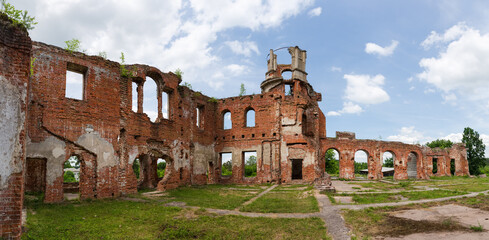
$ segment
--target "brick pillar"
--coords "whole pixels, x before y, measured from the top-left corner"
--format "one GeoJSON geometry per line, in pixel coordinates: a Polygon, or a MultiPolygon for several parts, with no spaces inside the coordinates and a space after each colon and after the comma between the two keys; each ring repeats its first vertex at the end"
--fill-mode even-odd
{"type": "Polygon", "coordinates": [[[24,183],[26,123],[25,119],[26,113],[28,75],[30,70],[30,54],[32,46],[31,41],[26,30],[15,26],[12,23],[6,16],[0,13],[0,134],[0,238],[13,239],[19,239],[21,234],[22,214],[24,191],[24,183]]]}

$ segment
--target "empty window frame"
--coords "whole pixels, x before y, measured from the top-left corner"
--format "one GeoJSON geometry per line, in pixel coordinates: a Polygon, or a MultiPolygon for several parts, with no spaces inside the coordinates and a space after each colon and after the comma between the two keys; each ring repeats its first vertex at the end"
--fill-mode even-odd
{"type": "Polygon", "coordinates": [[[83,66],[72,63],[67,63],[66,79],[65,96],[67,98],[75,99],[80,100],[84,100],[85,88],[85,76],[88,68],[83,66]]]}
{"type": "Polygon", "coordinates": [[[225,130],[227,129],[231,129],[232,127],[231,112],[228,110],[227,110],[223,112],[223,129],[225,130]]]}
{"type": "Polygon", "coordinates": [[[197,127],[202,128],[203,126],[204,121],[203,120],[203,107],[198,107],[195,109],[196,117],[196,121],[195,123],[197,127]]]}
{"type": "Polygon", "coordinates": [[[169,101],[169,93],[164,91],[162,93],[162,114],[163,118],[168,119],[169,119],[169,110],[170,106],[169,101]]]}
{"type": "Polygon", "coordinates": [[[292,85],[288,84],[285,84],[284,87],[285,95],[293,95],[293,89],[292,85]]]}
{"type": "Polygon", "coordinates": [[[220,153],[221,165],[221,175],[224,176],[231,176],[232,174],[232,153],[220,153]]]}
{"type": "Polygon", "coordinates": [[[248,110],[247,108],[245,119],[245,126],[248,127],[255,127],[255,113],[254,109],[250,108],[248,110]]]}
{"type": "Polygon", "coordinates": [[[245,168],[244,172],[244,176],[247,177],[256,177],[257,173],[257,152],[255,151],[246,151],[244,152],[243,153],[243,159],[245,168]]]}
{"type": "Polygon", "coordinates": [[[132,82],[132,111],[134,112],[138,112],[138,84],[136,82],[132,82]]]}
{"type": "Polygon", "coordinates": [[[143,97],[144,95],[143,104],[143,112],[146,113],[152,122],[155,122],[158,116],[158,104],[157,91],[157,87],[156,83],[152,78],[148,77],[146,77],[146,81],[144,82],[143,89],[143,97]]]}

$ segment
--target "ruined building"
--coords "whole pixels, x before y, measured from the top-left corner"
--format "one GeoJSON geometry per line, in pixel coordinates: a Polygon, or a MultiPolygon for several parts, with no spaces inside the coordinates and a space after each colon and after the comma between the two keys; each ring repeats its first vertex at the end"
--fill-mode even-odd
{"type": "Polygon", "coordinates": [[[308,83],[306,68],[306,52],[297,47],[288,48],[291,58],[291,64],[279,64],[275,53],[271,49],[261,94],[215,99],[180,85],[181,79],[173,73],[165,73],[154,67],[140,64],[122,66],[118,63],[96,56],[91,56],[38,42],[32,42],[25,30],[13,26],[3,15],[0,21],[0,234],[0,237],[20,237],[21,214],[24,191],[42,191],[45,195],[44,202],[62,202],[68,185],[63,183],[63,165],[70,157],[75,156],[80,160],[79,183],[73,186],[83,199],[109,198],[137,192],[138,187],[154,188],[165,190],[184,185],[231,183],[271,183],[312,182],[325,177],[325,152],[332,148],[339,152],[340,178],[354,179],[354,155],[357,150],[366,151],[368,158],[368,179],[382,179],[382,153],[391,152],[394,157],[395,179],[406,179],[410,177],[425,179],[432,175],[433,162],[436,158],[437,176],[451,175],[450,165],[453,160],[456,175],[468,175],[468,166],[464,145],[456,145],[450,149],[435,151],[418,145],[372,140],[358,140],[353,133],[337,132],[334,138],[326,138],[326,118],[317,104],[323,97],[308,83]],[[153,122],[143,110],[144,95],[143,86],[149,81],[155,81],[158,107],[157,118],[153,122]],[[82,91],[79,100],[66,96],[67,74],[80,75],[82,91]],[[257,176],[246,177],[244,171],[245,155],[251,152],[256,155],[257,176]],[[223,156],[232,159],[232,174],[228,176],[221,175],[223,156]],[[165,176],[159,180],[156,168],[158,159],[164,159],[167,163],[165,176]],[[136,158],[141,163],[140,180],[132,169],[136,158]],[[232,122],[228,130],[224,128],[225,115],[232,122]],[[291,79],[282,78],[283,72],[291,72],[291,79]],[[253,125],[246,121],[254,115],[253,125]]]}

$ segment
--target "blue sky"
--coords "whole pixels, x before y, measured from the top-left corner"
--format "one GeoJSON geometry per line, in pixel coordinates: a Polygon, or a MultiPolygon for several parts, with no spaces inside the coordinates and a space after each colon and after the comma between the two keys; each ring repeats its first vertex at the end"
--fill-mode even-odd
{"type": "MultiPolygon", "coordinates": [[[[489,1],[430,1],[426,0],[392,1],[347,1],[291,0],[256,1],[250,0],[222,1],[119,1],[87,0],[83,1],[39,0],[34,2],[26,0],[9,1],[19,9],[27,9],[39,23],[30,33],[33,40],[64,47],[64,41],[74,38],[79,39],[87,53],[95,55],[104,50],[110,60],[119,61],[120,51],[125,53],[126,63],[142,63],[155,66],[165,72],[179,68],[184,72],[183,80],[207,95],[220,98],[238,95],[241,83],[245,83],[247,94],[260,93],[260,83],[264,80],[267,55],[270,49],[296,45],[307,51],[308,82],[324,97],[319,106],[327,116],[327,135],[331,137],[338,131],[351,131],[356,133],[357,138],[391,140],[422,144],[440,137],[459,141],[463,128],[469,126],[479,132],[489,145],[489,22],[489,1]]],[[[290,57],[286,51],[279,51],[279,63],[290,63],[290,57]]]]}

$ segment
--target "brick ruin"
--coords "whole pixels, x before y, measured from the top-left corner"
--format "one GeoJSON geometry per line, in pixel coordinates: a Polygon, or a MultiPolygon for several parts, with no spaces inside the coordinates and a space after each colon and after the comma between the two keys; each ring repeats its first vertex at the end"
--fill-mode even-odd
{"type": "Polygon", "coordinates": [[[327,179],[324,155],[329,148],[339,152],[340,178],[354,179],[354,155],[357,150],[366,151],[368,158],[368,179],[382,179],[382,154],[389,151],[394,157],[395,179],[426,179],[433,174],[433,162],[436,162],[438,176],[452,175],[450,167],[454,162],[456,176],[469,174],[465,146],[457,143],[451,149],[435,149],[397,142],[355,139],[355,133],[337,132],[334,138],[326,137],[326,118],[317,104],[323,98],[307,81],[306,52],[297,47],[288,48],[291,58],[291,64],[278,64],[275,52],[270,50],[265,80],[261,84],[261,94],[215,99],[181,85],[181,79],[171,72],[165,73],[154,67],[138,64],[121,66],[120,64],[97,56],[91,56],[38,42],[32,42],[25,30],[13,26],[3,15],[0,24],[0,147],[0,236],[17,239],[21,233],[21,215],[24,191],[43,191],[45,202],[61,202],[68,188],[75,188],[82,199],[109,198],[137,192],[138,187],[153,188],[165,190],[184,185],[195,185],[229,183],[241,184],[311,182],[327,179]],[[156,83],[157,118],[153,122],[143,109],[144,95],[143,85],[148,81],[156,83]],[[63,164],[72,156],[77,156],[80,161],[79,183],[75,187],[63,182],[63,164]],[[82,75],[82,95],[80,99],[65,97],[68,71],[82,75]],[[249,152],[256,153],[257,176],[245,177],[245,154],[249,152]],[[232,159],[232,174],[226,177],[221,174],[224,153],[232,159]],[[160,180],[156,173],[157,159],[164,159],[167,164],[164,177],[160,180]],[[137,158],[141,165],[141,176],[138,181],[132,167],[137,158]],[[225,117],[230,116],[231,124],[230,129],[225,129],[225,117]],[[291,79],[284,79],[283,72],[291,72],[291,79]],[[253,125],[248,122],[249,114],[254,114],[253,125]]]}

